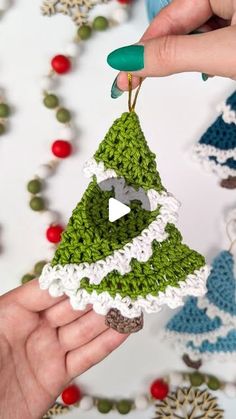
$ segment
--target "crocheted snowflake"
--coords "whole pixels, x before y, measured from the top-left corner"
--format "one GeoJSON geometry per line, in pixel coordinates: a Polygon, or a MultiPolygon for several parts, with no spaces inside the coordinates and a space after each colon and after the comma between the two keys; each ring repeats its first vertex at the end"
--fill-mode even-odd
{"type": "Polygon", "coordinates": [[[70,17],[74,21],[76,25],[80,26],[88,22],[88,14],[91,9],[95,6],[99,4],[108,2],[110,0],[44,0],[41,9],[43,15],[51,16],[60,13],[64,14],[70,17]]]}
{"type": "Polygon", "coordinates": [[[169,418],[188,419],[223,419],[223,415],[224,413],[222,409],[220,409],[217,403],[217,399],[210,394],[207,390],[202,390],[194,388],[180,388],[175,392],[174,392],[168,396],[162,401],[156,403],[156,414],[155,419],[165,419],[169,418]]]}

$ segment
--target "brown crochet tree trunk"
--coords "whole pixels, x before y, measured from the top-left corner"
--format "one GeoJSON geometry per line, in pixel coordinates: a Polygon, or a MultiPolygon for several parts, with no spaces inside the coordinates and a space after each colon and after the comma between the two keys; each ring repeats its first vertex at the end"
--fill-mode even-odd
{"type": "Polygon", "coordinates": [[[143,314],[142,314],[138,317],[132,318],[128,318],[124,317],[118,309],[116,309],[112,308],[107,314],[105,320],[106,325],[120,333],[123,334],[135,333],[139,331],[143,328],[143,314]]]}
{"type": "Polygon", "coordinates": [[[228,189],[236,189],[236,176],[230,176],[226,179],[223,179],[221,182],[221,186],[228,189]]]}
{"type": "Polygon", "coordinates": [[[200,359],[195,361],[194,361],[190,358],[188,354],[184,354],[182,358],[184,362],[188,367],[198,370],[202,365],[202,361],[200,359]]]}

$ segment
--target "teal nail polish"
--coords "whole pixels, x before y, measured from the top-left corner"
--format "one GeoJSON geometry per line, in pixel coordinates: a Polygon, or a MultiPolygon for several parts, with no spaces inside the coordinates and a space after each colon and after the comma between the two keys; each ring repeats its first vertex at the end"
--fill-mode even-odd
{"type": "Polygon", "coordinates": [[[118,76],[117,76],[114,81],[111,88],[111,98],[115,99],[121,96],[124,92],[122,90],[121,91],[117,85],[117,80],[118,76]]]}
{"type": "Polygon", "coordinates": [[[123,47],[113,51],[108,55],[107,60],[108,64],[113,68],[122,71],[135,71],[140,70],[144,68],[144,46],[140,45],[132,45],[130,46],[123,47]]]}
{"type": "Polygon", "coordinates": [[[207,81],[209,77],[208,74],[204,73],[202,73],[202,79],[203,81],[207,81]]]}

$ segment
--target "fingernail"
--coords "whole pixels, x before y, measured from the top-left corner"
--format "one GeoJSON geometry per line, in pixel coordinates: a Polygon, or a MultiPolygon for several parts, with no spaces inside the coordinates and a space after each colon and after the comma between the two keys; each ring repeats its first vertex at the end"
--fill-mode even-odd
{"type": "Polygon", "coordinates": [[[108,55],[107,60],[108,64],[113,68],[122,71],[135,71],[140,70],[144,68],[144,46],[140,45],[132,45],[130,46],[123,47],[113,51],[108,55]]]}
{"type": "Polygon", "coordinates": [[[202,73],[202,79],[203,81],[207,81],[209,77],[209,75],[205,73],[202,73]]]}
{"type": "Polygon", "coordinates": [[[119,88],[117,85],[117,80],[118,76],[117,76],[114,81],[111,88],[111,98],[115,99],[121,96],[124,92],[120,89],[119,88]]]}

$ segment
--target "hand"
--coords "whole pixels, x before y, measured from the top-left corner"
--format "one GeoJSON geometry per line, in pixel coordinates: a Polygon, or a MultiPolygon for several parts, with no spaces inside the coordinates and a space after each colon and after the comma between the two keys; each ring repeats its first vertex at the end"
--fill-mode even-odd
{"type": "Polygon", "coordinates": [[[105,326],[104,317],[97,314],[88,307],[86,311],[73,311],[66,297],[52,298],[47,291],[40,290],[37,279],[0,297],[0,386],[0,417],[6,419],[40,419],[54,402],[57,397],[66,385],[75,377],[79,375],[104,358],[126,339],[128,335],[121,335],[105,326]]]}
{"type": "MultiPolygon", "coordinates": [[[[131,46],[114,51],[108,56],[108,63],[114,68],[133,73],[133,88],[139,84],[139,77],[167,76],[176,73],[191,71],[195,71],[207,74],[228,77],[236,80],[236,0],[173,0],[173,2],[163,9],[154,19],[138,43],[139,47],[135,49],[131,46]],[[188,35],[197,30],[203,33],[188,35]]],[[[119,97],[119,90],[128,90],[127,74],[123,73],[119,74],[113,89],[114,93],[113,97],[119,97]]]]}

